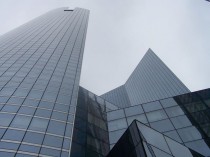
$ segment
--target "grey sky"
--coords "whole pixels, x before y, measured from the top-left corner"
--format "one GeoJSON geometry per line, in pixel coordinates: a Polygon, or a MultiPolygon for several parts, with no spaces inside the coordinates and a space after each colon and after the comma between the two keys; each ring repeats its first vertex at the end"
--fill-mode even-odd
{"type": "Polygon", "coordinates": [[[112,89],[124,83],[132,72],[143,56],[150,47],[181,80],[192,91],[198,90],[210,87],[210,3],[203,0],[0,0],[0,35],[52,9],[60,7],[68,7],[72,8],[79,7],[91,10],[90,15],[82,72],[81,81],[82,86],[99,95],[112,89]]]}

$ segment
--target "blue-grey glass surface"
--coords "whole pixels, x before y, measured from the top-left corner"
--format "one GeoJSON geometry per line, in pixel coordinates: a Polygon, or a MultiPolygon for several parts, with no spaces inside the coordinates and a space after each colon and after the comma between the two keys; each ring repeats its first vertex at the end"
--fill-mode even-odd
{"type": "Polygon", "coordinates": [[[105,99],[113,103],[122,108],[127,107],[131,105],[135,105],[149,102],[170,97],[190,92],[190,91],[175,75],[157,56],[151,49],[149,49],[126,82],[125,84],[102,95],[105,99]]]}
{"type": "MultiPolygon", "coordinates": [[[[112,147],[118,140],[127,127],[129,125],[134,121],[132,120],[137,120],[169,137],[178,142],[189,147],[194,150],[206,156],[210,155],[209,143],[210,129],[209,107],[210,93],[210,89],[200,91],[186,94],[182,95],[142,104],[124,108],[116,110],[108,111],[107,113],[108,127],[110,139],[112,136],[114,140],[110,140],[110,146],[112,147]]],[[[156,150],[155,149],[156,153],[162,153],[156,150]]]]}
{"type": "MultiPolygon", "coordinates": [[[[200,154],[175,141],[172,139],[149,127],[140,122],[139,122],[135,120],[131,124],[123,134],[114,146],[110,152],[107,157],[118,157],[116,156],[125,157],[157,157],[202,157],[204,156],[200,154]]],[[[114,133],[112,137],[118,136],[114,133]]]]}
{"type": "MultiPolygon", "coordinates": [[[[79,91],[76,114],[74,126],[73,139],[72,146],[71,157],[88,157],[97,156],[104,157],[108,154],[109,150],[109,137],[107,123],[107,116],[106,112],[107,110],[106,101],[85,89],[81,87],[80,86],[79,91]]],[[[107,106],[110,107],[110,105],[107,106]]]]}
{"type": "Polygon", "coordinates": [[[108,101],[109,101],[117,106],[121,108],[129,107],[131,104],[126,90],[124,85],[121,86],[116,88],[102,95],[102,97],[108,101]]]}
{"type": "Polygon", "coordinates": [[[65,157],[69,156],[70,150],[70,145],[72,137],[72,131],[74,120],[75,110],[77,103],[77,98],[85,40],[89,11],[84,9],[77,8],[73,10],[69,10],[66,8],[60,8],[51,11],[11,31],[0,37],[0,127],[1,131],[0,152],[0,156],[61,156],[65,157]]]}

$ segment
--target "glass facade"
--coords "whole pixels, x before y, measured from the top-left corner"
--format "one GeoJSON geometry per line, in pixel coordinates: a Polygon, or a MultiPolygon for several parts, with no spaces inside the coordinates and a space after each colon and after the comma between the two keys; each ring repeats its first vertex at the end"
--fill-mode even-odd
{"type": "Polygon", "coordinates": [[[60,8],[49,12],[14,30],[4,35],[0,39],[0,128],[0,156],[5,157],[16,156],[25,156],[29,157],[36,156],[57,156],[68,157],[70,152],[70,146],[72,139],[72,132],[74,121],[81,68],[84,45],[89,11],[77,8],[71,11],[65,10],[67,8],[60,8]]]}
{"type": "Polygon", "coordinates": [[[126,90],[124,85],[123,85],[119,87],[116,87],[118,88],[111,90],[113,91],[108,92],[101,96],[105,99],[113,103],[119,107],[122,108],[131,106],[131,104],[126,90]]]}
{"type": "Polygon", "coordinates": [[[185,94],[178,96],[147,103],[133,106],[121,109],[109,111],[107,113],[108,126],[110,143],[111,149],[119,139],[126,129],[132,122],[133,120],[137,120],[169,137],[178,142],[196,151],[205,156],[210,156],[210,151],[209,144],[210,146],[209,130],[209,126],[210,122],[209,115],[210,89],[206,89],[201,91],[185,94]]]}
{"type": "Polygon", "coordinates": [[[127,107],[130,106],[149,102],[171,97],[190,92],[188,88],[177,78],[174,74],[158,57],[151,49],[149,49],[144,56],[133,72],[128,79],[125,84],[121,86],[102,95],[105,99],[115,104],[121,108],[127,107]]]}
{"type": "Polygon", "coordinates": [[[154,130],[149,127],[138,121],[134,120],[121,137],[107,156],[108,157],[114,157],[118,156],[123,157],[172,157],[182,157],[180,156],[189,157],[202,157],[204,156],[194,151],[166,136],[157,131],[154,130]]]}
{"type": "Polygon", "coordinates": [[[89,10],[77,8],[73,10],[66,8],[60,8],[51,11],[0,37],[0,156],[5,157],[82,157],[128,156],[135,157],[139,156],[144,157],[197,156],[210,156],[210,89],[200,91],[191,93],[183,84],[150,49],[139,64],[125,84],[107,93],[100,97],[79,86],[79,82],[89,13],[89,10]]]}
{"type": "Polygon", "coordinates": [[[79,91],[76,114],[76,119],[74,125],[74,129],[71,156],[74,157],[105,157],[108,153],[110,149],[109,146],[109,138],[107,122],[107,111],[118,108],[114,105],[106,101],[100,97],[96,95],[81,87],[80,86],[79,91]]]}
{"type": "Polygon", "coordinates": [[[197,151],[204,152],[205,155],[208,156],[210,155],[210,148],[209,150],[210,144],[210,89],[205,89],[207,90],[202,90],[200,91],[182,95],[178,96],[174,98],[178,103],[183,110],[190,121],[195,127],[194,128],[199,131],[199,134],[193,131],[187,132],[190,129],[184,131],[183,137],[184,135],[186,139],[185,145],[197,151]],[[195,141],[190,140],[193,138],[195,141]],[[202,140],[199,138],[202,137],[202,140]]]}

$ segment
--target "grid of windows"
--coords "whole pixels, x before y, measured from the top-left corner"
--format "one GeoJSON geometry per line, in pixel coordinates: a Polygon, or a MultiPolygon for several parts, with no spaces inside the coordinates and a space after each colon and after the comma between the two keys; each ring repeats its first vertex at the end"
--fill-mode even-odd
{"type": "Polygon", "coordinates": [[[186,114],[186,115],[193,125],[194,127],[189,130],[189,129],[183,130],[185,131],[183,135],[185,139],[186,140],[185,145],[195,150],[205,152],[206,154],[204,155],[209,156],[210,152],[209,148],[210,146],[210,107],[209,103],[210,97],[210,89],[205,89],[207,90],[203,90],[196,92],[178,96],[174,98],[179,104],[180,106],[186,114]],[[192,130],[199,130],[199,134],[198,134],[192,130]],[[188,139],[192,138],[196,139],[195,141],[191,141],[188,139]],[[200,137],[202,137],[201,141],[200,137]]]}
{"type": "Polygon", "coordinates": [[[142,123],[135,120],[132,123],[127,129],[113,148],[110,152],[107,157],[117,157],[115,156],[125,157],[129,156],[130,157],[178,157],[182,156],[189,157],[202,157],[204,156],[200,154],[175,141],[174,140],[147,126],[142,123]]]}
{"type": "Polygon", "coordinates": [[[49,12],[14,30],[6,34],[0,38],[0,120],[0,134],[1,138],[0,145],[0,156],[43,156],[47,155],[52,156],[68,156],[70,149],[76,104],[84,45],[88,17],[89,11],[77,8],[73,11],[64,11],[65,8],[60,8],[49,12]]]}
{"type": "Polygon", "coordinates": [[[150,48],[135,69],[128,79],[125,84],[102,95],[106,100],[111,102],[115,104],[121,108],[128,107],[134,105],[145,103],[162,99],[190,92],[188,88],[176,77],[173,73],[156,55],[150,48]]]}
{"type": "Polygon", "coordinates": [[[138,105],[122,109],[107,112],[108,126],[110,143],[112,148],[126,129],[135,119],[164,134],[168,136],[176,141],[185,145],[206,156],[210,155],[209,142],[209,122],[210,124],[209,115],[209,107],[208,105],[210,96],[209,89],[203,91],[199,92],[191,93],[175,97],[138,105]]]}
{"type": "Polygon", "coordinates": [[[127,92],[124,85],[121,86],[106,93],[101,96],[108,101],[112,102],[113,103],[119,107],[122,108],[129,107],[131,105],[130,102],[127,92]]]}
{"type": "Polygon", "coordinates": [[[117,107],[98,96],[81,87],[80,86],[79,91],[77,106],[76,115],[74,127],[73,138],[71,156],[76,157],[74,156],[83,157],[88,157],[99,156],[103,157],[107,155],[109,151],[109,137],[107,125],[107,117],[106,112],[111,110],[113,109],[117,109],[117,107]]]}

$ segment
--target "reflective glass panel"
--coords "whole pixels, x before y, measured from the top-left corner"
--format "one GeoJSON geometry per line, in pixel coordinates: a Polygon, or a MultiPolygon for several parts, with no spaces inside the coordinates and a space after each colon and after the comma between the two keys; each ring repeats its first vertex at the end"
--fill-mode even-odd
{"type": "Polygon", "coordinates": [[[124,112],[122,109],[120,110],[112,111],[107,113],[107,117],[108,121],[116,119],[119,119],[125,117],[124,112]]]}
{"type": "Polygon", "coordinates": [[[127,128],[127,123],[125,119],[117,119],[119,120],[110,121],[108,124],[109,131],[119,130],[122,129],[127,128]]]}
{"type": "Polygon", "coordinates": [[[160,100],[160,101],[164,108],[165,108],[178,105],[176,102],[173,98],[168,98],[170,99],[166,99],[160,100]]]}
{"type": "Polygon", "coordinates": [[[198,152],[199,152],[205,156],[209,156],[210,152],[210,151],[209,147],[203,139],[202,140],[198,140],[190,142],[185,143],[186,146],[198,152]]]}
{"type": "Polygon", "coordinates": [[[147,123],[149,122],[147,120],[145,114],[140,114],[142,115],[137,115],[129,117],[127,117],[128,124],[129,126],[132,122],[132,121],[136,119],[137,120],[141,122],[146,124],[147,123]]]}
{"type": "Polygon", "coordinates": [[[166,140],[169,146],[171,151],[172,151],[172,154],[176,157],[182,157],[180,156],[187,157],[193,157],[191,153],[188,148],[180,144],[179,143],[172,140],[167,137],[165,137],[166,140]]]}
{"type": "Polygon", "coordinates": [[[176,106],[168,108],[165,109],[168,116],[171,117],[182,115],[184,114],[184,113],[180,107],[179,106],[176,106]]]}
{"type": "Polygon", "coordinates": [[[116,143],[125,131],[127,129],[124,129],[115,131],[109,133],[109,140],[110,144],[116,143]]]}
{"type": "Polygon", "coordinates": [[[178,128],[188,127],[186,126],[191,126],[192,125],[188,118],[184,115],[185,116],[180,116],[172,118],[171,119],[172,122],[175,127],[175,128],[179,129],[178,128]]]}
{"type": "Polygon", "coordinates": [[[152,129],[148,127],[143,124],[139,123],[137,123],[137,125],[140,131],[147,142],[148,143],[166,152],[170,153],[169,149],[163,136],[163,135],[152,129]]]}
{"type": "Polygon", "coordinates": [[[47,127],[48,123],[49,120],[44,119],[40,118],[36,118],[34,117],[31,122],[30,127],[29,125],[29,129],[39,131],[45,131],[47,127]]]}
{"type": "Polygon", "coordinates": [[[164,110],[159,110],[155,111],[147,113],[146,114],[149,121],[150,122],[156,121],[164,119],[168,118],[167,117],[167,116],[164,110]]]}
{"type": "Polygon", "coordinates": [[[158,121],[156,122],[150,123],[150,126],[156,130],[162,132],[171,131],[169,130],[174,130],[174,128],[171,122],[169,122],[171,121],[167,119],[165,120],[158,121]]]}
{"type": "Polygon", "coordinates": [[[201,139],[202,137],[199,131],[193,126],[191,127],[190,127],[179,129],[177,130],[179,134],[180,135],[182,140],[185,142],[191,141],[194,140],[201,139]]]}
{"type": "Polygon", "coordinates": [[[154,111],[155,110],[162,109],[162,107],[160,103],[158,102],[160,101],[154,101],[156,102],[152,102],[145,104],[141,105],[143,106],[145,112],[154,111]]]}
{"type": "Polygon", "coordinates": [[[141,105],[137,105],[139,106],[128,107],[130,108],[125,108],[125,112],[126,116],[130,116],[139,114],[144,113],[144,112],[141,105]]]}
{"type": "Polygon", "coordinates": [[[3,113],[1,113],[0,116],[0,126],[9,126],[10,122],[11,122],[13,117],[14,117],[14,115],[3,113]]]}
{"type": "Polygon", "coordinates": [[[26,129],[28,126],[31,120],[31,117],[25,116],[16,115],[16,116],[12,122],[11,125],[13,127],[26,129]]]}
{"type": "Polygon", "coordinates": [[[152,146],[151,147],[155,155],[155,157],[171,157],[173,156],[163,151],[152,146]]]}

